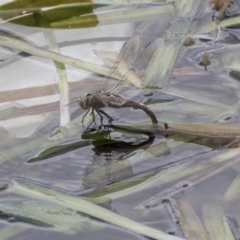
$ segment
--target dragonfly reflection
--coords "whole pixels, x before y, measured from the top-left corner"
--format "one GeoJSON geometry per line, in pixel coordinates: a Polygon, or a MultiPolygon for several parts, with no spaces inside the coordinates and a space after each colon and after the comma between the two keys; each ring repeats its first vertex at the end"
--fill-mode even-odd
{"type": "Polygon", "coordinates": [[[124,157],[138,150],[147,150],[153,143],[155,139],[155,135],[149,134],[140,135],[135,133],[130,133],[130,134],[122,132],[122,138],[113,140],[107,139],[111,131],[103,131],[95,134],[89,133],[81,135],[83,139],[92,139],[92,143],[93,147],[92,149],[94,154],[90,164],[88,164],[84,172],[83,182],[83,186],[87,189],[103,186],[113,182],[117,182],[128,178],[133,176],[134,174],[131,163],[128,159],[124,157]],[[101,141],[100,138],[104,138],[101,141]]]}

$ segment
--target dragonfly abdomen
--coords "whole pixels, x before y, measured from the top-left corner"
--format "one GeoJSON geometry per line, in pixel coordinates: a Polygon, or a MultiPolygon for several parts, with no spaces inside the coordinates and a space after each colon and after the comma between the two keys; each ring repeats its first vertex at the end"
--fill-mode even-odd
{"type": "MultiPolygon", "coordinates": [[[[130,101],[126,100],[124,104],[123,103],[121,107],[132,107],[137,108],[143,110],[151,119],[153,124],[154,123],[158,123],[158,121],[154,113],[147,107],[146,106],[134,101],[130,101]]],[[[113,108],[115,107],[114,104],[109,104],[109,107],[113,107],[113,108]]]]}

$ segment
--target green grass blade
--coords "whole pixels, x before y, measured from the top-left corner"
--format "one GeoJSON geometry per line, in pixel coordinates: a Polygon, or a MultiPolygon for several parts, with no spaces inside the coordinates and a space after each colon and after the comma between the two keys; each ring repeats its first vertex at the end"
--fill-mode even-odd
{"type": "Polygon", "coordinates": [[[172,202],[179,220],[179,223],[183,230],[184,234],[185,235],[187,239],[196,240],[200,240],[198,239],[204,240],[208,240],[207,235],[196,213],[192,207],[188,202],[177,200],[173,200],[172,198],[172,202]]]}
{"type": "MultiPolygon", "coordinates": [[[[70,122],[69,106],[67,105],[69,102],[69,89],[67,75],[66,69],[64,64],[56,61],[54,61],[55,66],[59,77],[59,82],[60,102],[60,126],[64,126],[68,123],[70,122]]],[[[42,31],[49,46],[51,50],[55,52],[60,53],[60,50],[58,46],[57,40],[52,29],[50,27],[49,23],[46,18],[44,12],[40,11],[33,14],[38,23],[42,28],[42,31]]]]}
{"type": "Polygon", "coordinates": [[[223,201],[226,202],[231,202],[237,199],[238,197],[239,199],[240,191],[240,187],[239,189],[240,183],[240,174],[238,174],[233,181],[225,193],[223,197],[223,201]]]}
{"type": "Polygon", "coordinates": [[[8,240],[13,237],[14,237],[19,234],[29,229],[27,227],[19,226],[13,225],[15,226],[7,226],[0,229],[0,235],[1,240],[8,240]]]}
{"type": "Polygon", "coordinates": [[[208,233],[208,239],[211,240],[217,240],[215,239],[222,240],[235,240],[235,238],[227,222],[223,212],[222,204],[220,200],[213,200],[215,201],[210,201],[203,204],[202,207],[202,211],[204,224],[206,229],[208,233]]]}
{"type": "Polygon", "coordinates": [[[148,227],[129,219],[108,210],[92,203],[83,199],[84,198],[75,197],[46,188],[35,184],[20,180],[13,180],[11,188],[8,189],[15,194],[19,194],[24,196],[41,200],[45,200],[53,202],[65,207],[76,210],[89,215],[113,224],[152,238],[162,240],[183,240],[183,238],[172,236],[158,230],[148,227]]]}
{"type": "Polygon", "coordinates": [[[33,55],[48,59],[75,67],[80,68],[84,70],[103,75],[106,75],[109,71],[109,69],[104,67],[89,63],[73,58],[66,56],[62,54],[55,53],[46,49],[41,48],[25,42],[1,35],[0,38],[0,45],[13,49],[15,49],[21,51],[26,52],[33,55]]]}

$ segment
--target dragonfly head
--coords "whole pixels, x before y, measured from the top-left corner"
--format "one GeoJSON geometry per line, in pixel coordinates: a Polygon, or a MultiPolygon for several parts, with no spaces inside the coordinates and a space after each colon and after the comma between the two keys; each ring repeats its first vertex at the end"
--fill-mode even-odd
{"type": "Polygon", "coordinates": [[[85,110],[89,109],[90,105],[89,107],[89,96],[92,94],[87,94],[86,96],[82,96],[77,99],[77,101],[80,107],[85,110]]]}

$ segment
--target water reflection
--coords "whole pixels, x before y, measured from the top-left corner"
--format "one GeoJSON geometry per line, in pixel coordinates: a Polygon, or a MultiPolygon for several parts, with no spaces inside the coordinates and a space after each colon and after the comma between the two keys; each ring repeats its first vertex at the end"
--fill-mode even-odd
{"type": "Polygon", "coordinates": [[[100,133],[84,133],[82,136],[83,139],[93,138],[92,145],[93,157],[91,163],[87,165],[85,171],[84,170],[83,184],[86,189],[105,185],[111,182],[117,182],[122,180],[133,176],[133,172],[131,164],[129,160],[124,160],[125,156],[130,154],[137,150],[142,149],[146,149],[150,147],[154,141],[155,137],[153,134],[134,134],[122,133],[121,139],[118,132],[110,132],[109,130],[100,133]],[[106,140],[99,141],[99,134],[106,140]]]}

